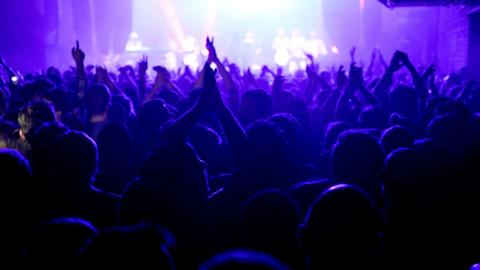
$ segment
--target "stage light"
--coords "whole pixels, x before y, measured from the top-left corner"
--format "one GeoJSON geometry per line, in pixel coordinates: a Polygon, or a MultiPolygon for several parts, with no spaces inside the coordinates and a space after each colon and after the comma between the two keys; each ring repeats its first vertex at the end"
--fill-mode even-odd
{"type": "Polygon", "coordinates": [[[252,15],[260,13],[269,12],[278,12],[283,10],[287,10],[293,1],[291,0],[241,0],[243,1],[235,0],[227,0],[223,2],[229,7],[234,14],[247,15],[252,15]]]}
{"type": "Polygon", "coordinates": [[[332,46],[331,51],[333,54],[339,54],[339,50],[336,46],[332,46]]]}
{"type": "Polygon", "coordinates": [[[182,25],[176,11],[175,6],[172,2],[171,0],[158,0],[157,3],[158,3],[161,10],[166,19],[166,21],[169,25],[169,27],[173,33],[176,39],[180,44],[184,44],[185,40],[185,37],[182,25]]]}

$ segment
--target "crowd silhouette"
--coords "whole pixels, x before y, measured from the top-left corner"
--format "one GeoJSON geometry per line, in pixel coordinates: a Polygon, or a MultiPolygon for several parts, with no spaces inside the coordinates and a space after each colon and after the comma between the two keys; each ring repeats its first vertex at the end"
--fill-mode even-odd
{"type": "Polygon", "coordinates": [[[77,43],[71,52],[76,67],[62,71],[55,67],[21,74],[1,60],[0,99],[0,171],[2,182],[2,264],[32,265],[49,267],[70,265],[148,268],[153,269],[466,269],[480,261],[480,83],[470,79],[465,71],[442,75],[433,67],[416,67],[406,53],[397,51],[387,64],[379,50],[374,50],[369,66],[363,69],[357,63],[352,49],[350,67],[325,67],[310,55],[307,69],[291,75],[264,66],[258,75],[217,56],[213,40],[207,38],[208,59],[201,70],[193,71],[188,67],[175,71],[152,65],[144,56],[136,66],[122,66],[116,71],[87,64],[88,56],[77,43]]]}

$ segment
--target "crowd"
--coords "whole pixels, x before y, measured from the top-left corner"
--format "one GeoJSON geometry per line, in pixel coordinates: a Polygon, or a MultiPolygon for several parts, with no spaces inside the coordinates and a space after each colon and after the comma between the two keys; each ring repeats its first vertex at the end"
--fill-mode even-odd
{"type": "Polygon", "coordinates": [[[54,267],[72,265],[146,268],[152,269],[467,269],[480,259],[480,84],[470,79],[465,70],[449,74],[439,74],[433,65],[427,68],[417,68],[406,53],[397,50],[388,64],[379,50],[374,50],[368,68],[359,67],[352,49],[350,67],[325,67],[310,55],[307,69],[291,75],[264,66],[260,74],[254,74],[218,57],[212,40],[207,39],[208,58],[202,70],[168,70],[160,66],[151,67],[146,56],[135,66],[123,66],[113,72],[99,66],[85,65],[86,55],[77,42],[71,53],[76,67],[64,71],[51,67],[43,71],[20,74],[1,59],[0,100],[0,153],[2,236],[3,264],[30,265],[54,267]]]}

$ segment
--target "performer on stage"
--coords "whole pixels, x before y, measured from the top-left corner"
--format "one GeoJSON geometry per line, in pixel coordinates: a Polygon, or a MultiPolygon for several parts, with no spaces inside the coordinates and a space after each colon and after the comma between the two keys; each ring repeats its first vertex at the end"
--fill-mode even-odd
{"type": "Polygon", "coordinates": [[[277,36],[274,38],[273,43],[273,48],[275,52],[274,56],[274,60],[275,64],[276,64],[283,67],[287,65],[288,64],[290,60],[289,43],[289,39],[285,34],[285,33],[282,28],[277,31],[277,36]]]}

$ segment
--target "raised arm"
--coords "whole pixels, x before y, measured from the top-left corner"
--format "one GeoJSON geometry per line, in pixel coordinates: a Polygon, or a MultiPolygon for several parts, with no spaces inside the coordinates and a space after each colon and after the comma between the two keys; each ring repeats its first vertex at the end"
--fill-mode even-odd
{"type": "Polygon", "coordinates": [[[354,65],[353,64],[350,71],[351,73],[351,81],[353,84],[356,90],[359,90],[360,92],[364,97],[366,101],[369,105],[379,105],[380,103],[376,97],[371,93],[370,92],[365,85],[363,74],[363,69],[358,67],[354,65]]]}
{"type": "MultiPolygon", "coordinates": [[[[3,68],[7,74],[9,82],[10,83],[14,84],[16,83],[15,80],[16,80],[15,78],[17,77],[14,71],[10,68],[2,57],[0,57],[0,66],[3,67],[3,68]]],[[[18,78],[17,79],[18,81],[18,78]]]]}
{"type": "Polygon", "coordinates": [[[417,89],[418,96],[422,102],[422,104],[424,104],[428,95],[428,91],[425,82],[419,74],[406,53],[402,52],[399,52],[402,60],[405,66],[408,70],[412,77],[414,84],[416,91],[417,89]]]}
{"type": "Polygon", "coordinates": [[[355,65],[352,63],[350,67],[349,77],[349,81],[347,85],[338,100],[335,110],[335,117],[339,120],[347,120],[347,113],[350,109],[350,102],[353,97],[356,90],[356,82],[353,81],[356,79],[355,69],[354,71],[355,65]]]}
{"type": "Polygon", "coordinates": [[[356,54],[356,48],[354,45],[350,51],[350,61],[351,61],[350,63],[352,64],[356,62],[355,56],[356,54]]]}
{"type": "Polygon", "coordinates": [[[377,51],[379,51],[375,48],[372,52],[372,53],[369,65],[365,74],[366,78],[368,78],[372,77],[373,73],[373,69],[377,55],[377,51]]]}
{"type": "Polygon", "coordinates": [[[243,129],[229,108],[224,103],[217,85],[215,78],[215,74],[209,65],[205,65],[204,85],[200,99],[200,103],[208,106],[208,110],[213,110],[217,116],[225,133],[227,140],[237,162],[241,162],[244,157],[243,153],[247,142],[247,137],[243,129]]]}
{"type": "Polygon", "coordinates": [[[78,93],[77,93],[79,98],[82,99],[85,91],[87,87],[87,77],[86,75],[84,62],[85,58],[85,54],[80,48],[79,42],[77,39],[76,44],[76,46],[72,48],[71,53],[76,65],[77,88],[78,93]]]}
{"type": "Polygon", "coordinates": [[[400,53],[397,51],[392,58],[390,64],[385,71],[384,75],[382,77],[375,87],[373,94],[376,98],[380,100],[385,107],[388,102],[388,93],[393,83],[393,74],[399,70],[403,65],[400,53]]]}
{"type": "Polygon", "coordinates": [[[204,66],[204,71],[203,86],[199,98],[192,108],[177,119],[167,128],[164,134],[165,138],[175,140],[185,140],[192,129],[196,124],[203,112],[207,111],[214,112],[218,117],[223,128],[230,146],[235,156],[240,158],[246,142],[246,137],[245,133],[227,106],[225,106],[215,80],[215,75],[208,62],[204,66]]]}
{"type": "Polygon", "coordinates": [[[148,57],[144,54],[142,58],[138,63],[138,79],[137,83],[139,91],[138,93],[139,99],[142,102],[145,97],[146,87],[146,73],[148,69],[148,57]]]}
{"type": "Polygon", "coordinates": [[[157,72],[157,76],[156,76],[154,85],[153,85],[151,90],[147,93],[143,100],[143,104],[151,100],[163,89],[167,89],[178,94],[182,99],[184,96],[183,92],[179,90],[177,86],[171,82],[170,75],[170,74],[166,68],[161,66],[157,66],[153,68],[157,72]]]}
{"type": "Polygon", "coordinates": [[[206,47],[209,53],[207,62],[214,62],[217,67],[218,71],[219,71],[225,85],[228,96],[227,103],[228,101],[228,107],[235,112],[238,111],[239,103],[239,97],[238,88],[236,84],[230,74],[226,69],[223,63],[219,59],[217,55],[216,50],[214,46],[214,41],[213,36],[211,40],[207,37],[206,40],[206,47]]]}

